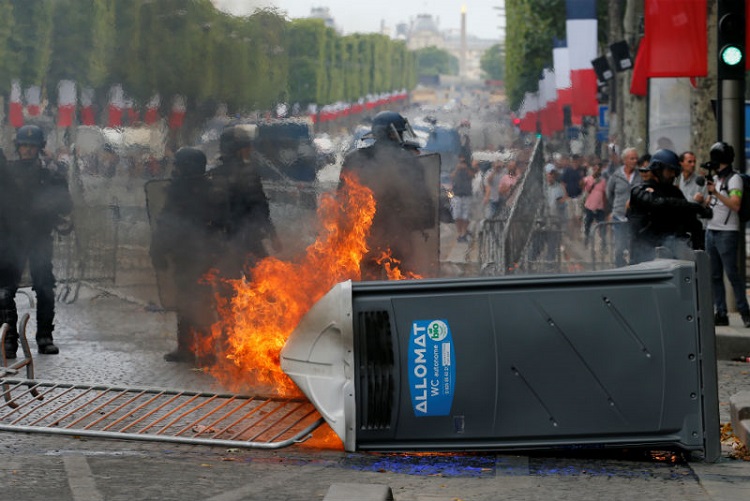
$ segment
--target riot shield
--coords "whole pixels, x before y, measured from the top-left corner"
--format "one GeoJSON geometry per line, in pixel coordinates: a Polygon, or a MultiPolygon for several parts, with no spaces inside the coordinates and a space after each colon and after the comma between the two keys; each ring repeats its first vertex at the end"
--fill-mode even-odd
{"type": "Polygon", "coordinates": [[[431,202],[432,222],[431,227],[422,231],[412,232],[412,245],[415,267],[414,271],[425,278],[439,277],[440,267],[440,224],[439,217],[440,195],[440,180],[441,158],[437,152],[418,156],[418,164],[423,170],[423,176],[431,202]]]}
{"type": "MultiPolygon", "coordinates": [[[[170,184],[170,180],[164,179],[162,180],[153,180],[146,182],[144,186],[146,199],[147,211],[150,228],[150,234],[151,240],[154,240],[159,230],[158,225],[159,217],[165,206],[167,190],[170,184]]],[[[176,295],[177,289],[173,279],[174,273],[174,263],[167,259],[167,264],[166,268],[154,266],[154,271],[157,283],[159,299],[162,307],[169,310],[174,310],[176,307],[176,295]]]]}

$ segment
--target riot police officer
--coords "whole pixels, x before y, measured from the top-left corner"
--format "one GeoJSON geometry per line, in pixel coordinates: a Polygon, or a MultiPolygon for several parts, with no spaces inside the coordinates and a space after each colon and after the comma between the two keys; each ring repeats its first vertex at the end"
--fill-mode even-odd
{"type": "Polygon", "coordinates": [[[171,280],[174,285],[174,307],[177,318],[177,349],[164,355],[164,359],[169,362],[195,362],[196,343],[207,336],[213,321],[213,311],[212,288],[203,278],[215,264],[217,257],[216,239],[217,231],[215,224],[217,210],[209,180],[205,175],[207,159],[204,153],[197,148],[183,147],[176,152],[174,158],[175,169],[166,192],[165,204],[156,221],[157,229],[153,234],[150,252],[155,269],[159,271],[171,271],[171,280]]]}
{"type": "Polygon", "coordinates": [[[0,205],[0,231],[2,242],[0,246],[0,321],[9,325],[10,329],[6,336],[5,350],[7,358],[15,359],[18,346],[16,295],[25,268],[28,263],[33,288],[37,298],[36,320],[37,324],[36,340],[39,354],[56,354],[60,351],[53,341],[55,302],[55,280],[52,263],[53,251],[52,230],[62,224],[68,224],[66,218],[72,210],[72,203],[66,179],[55,170],[46,168],[41,161],[41,154],[46,144],[43,130],[35,125],[25,125],[18,129],[15,140],[18,159],[3,166],[0,175],[4,184],[3,196],[0,205]]]}
{"type": "Polygon", "coordinates": [[[427,187],[423,170],[418,163],[413,146],[415,136],[406,118],[394,111],[383,111],[373,116],[371,134],[375,141],[369,146],[352,151],[344,160],[340,178],[353,173],[359,182],[372,190],[376,203],[376,211],[373,220],[368,241],[369,252],[361,266],[362,276],[366,279],[384,279],[382,268],[377,262],[384,252],[390,251],[394,259],[400,261],[405,271],[415,271],[420,267],[413,260],[415,253],[412,244],[412,232],[431,228],[435,225],[436,211],[427,187]]]}
{"type": "Polygon", "coordinates": [[[250,124],[240,124],[227,127],[220,135],[220,164],[210,172],[220,210],[220,214],[216,223],[222,234],[224,248],[219,268],[224,278],[241,278],[244,267],[253,264],[268,255],[262,240],[269,239],[274,250],[281,251],[281,244],[271,219],[269,201],[264,191],[259,173],[252,161],[253,144],[257,133],[257,126],[250,124]]]}
{"type": "Polygon", "coordinates": [[[631,190],[630,204],[628,219],[631,229],[631,264],[642,262],[654,259],[656,247],[666,247],[671,250],[674,257],[680,257],[686,250],[700,248],[702,244],[702,226],[697,216],[710,217],[712,210],[699,204],[688,201],[674,182],[680,171],[679,157],[672,151],[665,148],[654,153],[648,165],[640,168],[651,173],[651,177],[631,190]]]}

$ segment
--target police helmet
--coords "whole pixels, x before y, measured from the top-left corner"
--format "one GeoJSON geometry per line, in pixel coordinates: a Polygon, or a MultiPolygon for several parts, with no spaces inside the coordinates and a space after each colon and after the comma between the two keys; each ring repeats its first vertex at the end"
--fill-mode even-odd
{"type": "Polygon", "coordinates": [[[38,147],[41,151],[46,145],[46,142],[43,130],[39,126],[33,125],[24,125],[17,130],[15,141],[16,147],[23,145],[29,145],[38,147]]]}
{"type": "Polygon", "coordinates": [[[732,146],[725,142],[721,141],[713,144],[710,149],[710,161],[718,167],[719,164],[731,164],[734,160],[734,150],[732,146]]]}
{"type": "Polygon", "coordinates": [[[257,126],[253,124],[240,124],[227,127],[222,132],[219,139],[219,145],[221,156],[234,156],[240,150],[247,147],[252,146],[253,142],[257,136],[257,126]]]}
{"type": "Polygon", "coordinates": [[[200,149],[189,147],[183,147],[176,152],[174,158],[174,162],[177,174],[182,177],[200,176],[205,173],[207,161],[207,157],[200,149]]]}
{"type": "Polygon", "coordinates": [[[653,154],[648,165],[647,169],[652,172],[657,171],[661,171],[664,169],[668,168],[678,173],[681,172],[681,168],[677,154],[671,150],[667,149],[660,149],[653,154]]]}
{"type": "Polygon", "coordinates": [[[372,120],[372,134],[376,140],[391,140],[403,144],[407,135],[414,136],[407,119],[398,113],[393,111],[383,111],[376,114],[372,120]]]}

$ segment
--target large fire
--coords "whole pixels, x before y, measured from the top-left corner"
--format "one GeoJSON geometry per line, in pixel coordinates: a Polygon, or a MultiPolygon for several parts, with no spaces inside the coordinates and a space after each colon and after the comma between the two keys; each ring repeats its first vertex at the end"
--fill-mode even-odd
{"type": "MultiPolygon", "coordinates": [[[[335,195],[324,195],[317,211],[322,230],[317,238],[298,259],[288,262],[271,257],[262,260],[250,270],[248,279],[230,280],[223,285],[232,287],[234,295],[228,299],[217,296],[219,321],[212,326],[210,337],[197,351],[216,354],[216,362],[207,370],[225,386],[235,391],[251,390],[284,396],[299,396],[299,389],[280,369],[279,355],[288,337],[308,310],[337,283],[349,279],[360,280],[360,262],[368,251],[366,241],[376,209],[372,191],[349,176],[335,195]]],[[[390,279],[415,278],[413,274],[400,272],[397,261],[385,252],[379,261],[390,279]]]]}

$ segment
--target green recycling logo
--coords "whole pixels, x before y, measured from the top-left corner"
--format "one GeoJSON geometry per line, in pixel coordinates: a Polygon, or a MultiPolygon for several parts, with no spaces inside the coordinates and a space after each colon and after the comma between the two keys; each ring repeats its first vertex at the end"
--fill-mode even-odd
{"type": "Polygon", "coordinates": [[[436,320],[429,323],[427,330],[427,333],[430,339],[435,342],[439,342],[443,340],[447,337],[448,333],[448,325],[444,321],[436,320]]]}

